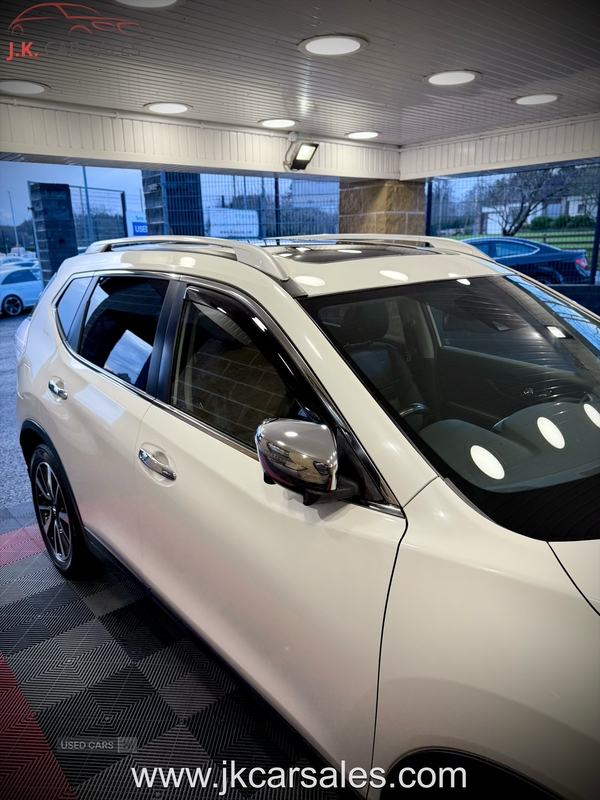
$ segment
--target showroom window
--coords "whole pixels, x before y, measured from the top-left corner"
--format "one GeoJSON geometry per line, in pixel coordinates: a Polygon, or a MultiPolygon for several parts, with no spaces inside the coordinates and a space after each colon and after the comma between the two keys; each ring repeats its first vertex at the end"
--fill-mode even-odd
{"type": "Polygon", "coordinates": [[[256,427],[267,418],[308,417],[302,412],[293,392],[286,386],[270,358],[266,356],[259,340],[266,336],[257,319],[241,313],[226,312],[221,302],[217,308],[185,300],[176,353],[171,398],[173,405],[221,432],[253,448],[256,427]],[[252,327],[258,332],[255,336],[252,327]]]}
{"type": "Polygon", "coordinates": [[[73,322],[86,292],[92,279],[90,276],[83,278],[78,278],[71,281],[57,303],[57,314],[64,336],[68,337],[73,322]]]}
{"type": "Polygon", "coordinates": [[[90,298],[85,321],[79,352],[82,357],[143,391],[146,387],[151,356],[160,314],[169,282],[161,279],[119,277],[106,277],[100,279],[90,298]]]}

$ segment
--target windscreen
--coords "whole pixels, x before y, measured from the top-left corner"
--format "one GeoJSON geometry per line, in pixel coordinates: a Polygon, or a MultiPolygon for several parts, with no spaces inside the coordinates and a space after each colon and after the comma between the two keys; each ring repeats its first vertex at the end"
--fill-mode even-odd
{"type": "Polygon", "coordinates": [[[598,319],[523,278],[513,275],[444,281],[310,298],[300,301],[392,419],[406,432],[433,466],[487,516],[515,532],[550,541],[600,537],[600,329],[598,319]]]}

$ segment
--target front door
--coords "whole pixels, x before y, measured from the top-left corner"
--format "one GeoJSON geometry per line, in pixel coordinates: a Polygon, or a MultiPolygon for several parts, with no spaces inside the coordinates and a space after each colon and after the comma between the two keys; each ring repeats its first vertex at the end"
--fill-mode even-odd
{"type": "Polygon", "coordinates": [[[379,653],[385,602],[399,540],[405,530],[405,521],[356,504],[340,502],[306,508],[300,496],[277,485],[266,485],[254,448],[254,431],[266,417],[316,419],[317,407],[307,388],[286,379],[285,354],[278,352],[267,321],[226,295],[210,292],[210,304],[193,294],[184,301],[175,348],[168,397],[151,407],[143,419],[138,438],[137,492],[143,540],[145,577],[154,589],[218,650],[333,763],[369,768],[372,752],[379,653]]]}

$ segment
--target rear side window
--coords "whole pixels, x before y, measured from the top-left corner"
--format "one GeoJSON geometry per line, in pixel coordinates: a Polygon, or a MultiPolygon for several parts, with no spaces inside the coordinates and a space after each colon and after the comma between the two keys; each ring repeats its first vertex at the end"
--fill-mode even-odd
{"type": "Polygon", "coordinates": [[[84,325],[79,352],[82,357],[99,367],[140,389],[145,390],[147,382],[151,356],[160,315],[168,285],[168,280],[158,279],[122,277],[108,277],[100,279],[90,298],[84,325]]]}
{"type": "Polygon", "coordinates": [[[19,270],[14,272],[13,272],[6,276],[3,281],[3,285],[23,283],[28,282],[32,282],[38,280],[34,274],[29,270],[19,270]]]}
{"type": "Polygon", "coordinates": [[[78,278],[71,281],[57,303],[57,316],[65,338],[69,336],[70,330],[81,303],[92,279],[90,276],[83,278],[78,278]]]}

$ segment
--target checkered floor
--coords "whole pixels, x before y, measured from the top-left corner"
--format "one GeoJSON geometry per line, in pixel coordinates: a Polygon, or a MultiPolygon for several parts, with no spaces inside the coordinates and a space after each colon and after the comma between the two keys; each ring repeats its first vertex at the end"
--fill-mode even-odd
{"type": "MultiPolygon", "coordinates": [[[[109,800],[216,797],[220,789],[162,788],[135,788],[131,768],[212,767],[216,773],[224,760],[235,760],[237,766],[321,766],[307,747],[259,703],[200,643],[161,611],[143,589],[120,573],[105,570],[92,582],[66,581],[48,559],[30,504],[0,510],[0,799],[5,800],[109,800]],[[89,749],[101,741],[106,749],[89,749]]],[[[313,800],[335,800],[341,793],[301,789],[229,790],[225,797],[234,800],[247,800],[253,793],[257,800],[309,797],[313,800]]]]}

